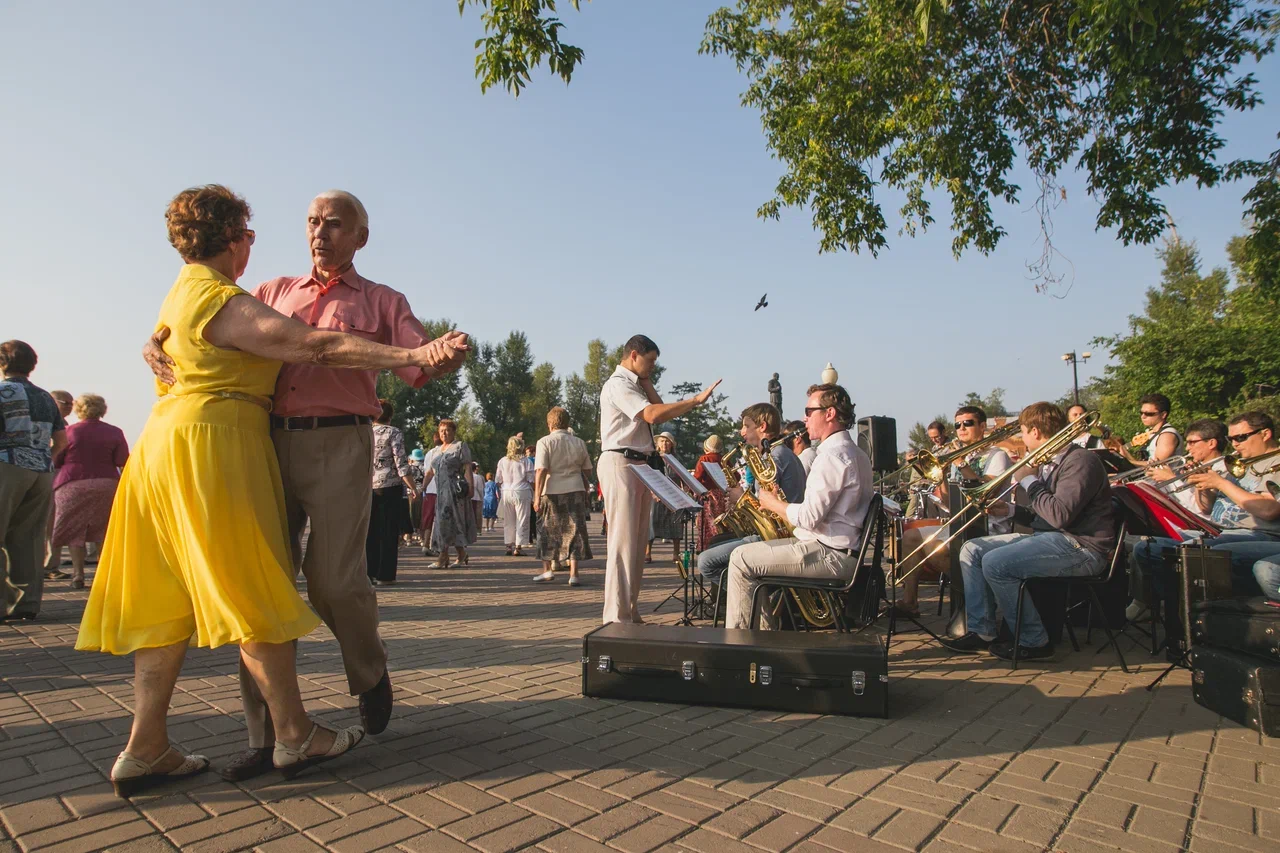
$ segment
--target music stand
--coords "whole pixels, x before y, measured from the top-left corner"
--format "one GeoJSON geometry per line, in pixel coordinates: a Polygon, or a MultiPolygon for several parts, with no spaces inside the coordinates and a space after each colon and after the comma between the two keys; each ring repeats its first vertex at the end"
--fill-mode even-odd
{"type": "MultiPolygon", "coordinates": [[[[675,514],[678,522],[681,526],[682,550],[688,550],[692,519],[702,507],[672,480],[659,471],[646,465],[632,465],[631,469],[650,493],[669,510],[675,514]]],[[[691,624],[689,590],[691,568],[685,571],[681,586],[675,589],[651,611],[656,612],[669,601],[678,596],[683,596],[684,614],[678,624],[691,624]]],[[[663,459],[667,466],[678,465],[678,461],[672,456],[670,460],[663,459]]]]}

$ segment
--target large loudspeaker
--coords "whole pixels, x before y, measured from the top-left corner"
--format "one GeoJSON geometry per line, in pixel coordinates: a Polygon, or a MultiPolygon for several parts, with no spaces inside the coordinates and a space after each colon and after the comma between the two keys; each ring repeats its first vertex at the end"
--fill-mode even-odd
{"type": "Polygon", "coordinates": [[[873,470],[887,472],[898,468],[896,442],[896,422],[894,418],[881,416],[868,416],[857,420],[857,444],[870,457],[873,470]]]}

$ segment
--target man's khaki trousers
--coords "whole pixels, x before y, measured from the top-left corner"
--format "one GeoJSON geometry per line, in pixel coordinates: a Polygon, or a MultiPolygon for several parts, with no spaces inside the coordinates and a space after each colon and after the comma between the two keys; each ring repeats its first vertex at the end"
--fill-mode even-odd
{"type": "MultiPolygon", "coordinates": [[[[306,579],[309,603],[335,635],[340,649],[351,695],[357,695],[371,689],[386,671],[386,651],[378,632],[377,600],[366,571],[365,546],[370,515],[372,488],[372,434],[370,425],[352,425],[297,431],[273,429],[272,434],[280,466],[294,567],[300,566],[306,579]],[[311,527],[304,560],[301,539],[308,519],[311,527]]],[[[275,742],[266,707],[255,682],[241,663],[240,684],[251,748],[269,747],[275,742]]]]}
{"type": "Polygon", "coordinates": [[[648,538],[653,499],[643,482],[630,469],[633,465],[619,452],[603,452],[598,467],[607,523],[607,559],[602,623],[621,622],[640,623],[641,619],[638,606],[644,567],[644,553],[648,538]]]}

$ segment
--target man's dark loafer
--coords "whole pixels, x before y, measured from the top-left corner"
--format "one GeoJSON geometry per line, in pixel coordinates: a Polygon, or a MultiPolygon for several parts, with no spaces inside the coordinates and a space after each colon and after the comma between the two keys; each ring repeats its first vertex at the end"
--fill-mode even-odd
{"type": "Polygon", "coordinates": [[[364,727],[367,733],[376,735],[384,731],[389,723],[392,709],[393,699],[392,688],[388,673],[384,671],[383,675],[377,684],[371,689],[360,694],[359,705],[360,713],[364,727]]]}
{"type": "Polygon", "coordinates": [[[987,649],[991,646],[992,641],[984,639],[976,633],[970,632],[957,639],[944,639],[941,644],[949,650],[959,653],[968,654],[976,653],[987,649]]]}
{"type": "Polygon", "coordinates": [[[273,748],[268,746],[263,748],[250,748],[236,755],[224,766],[219,771],[219,775],[225,780],[231,782],[239,782],[254,778],[273,769],[273,748]]]}
{"type": "MultiPolygon", "coordinates": [[[[1052,644],[1046,644],[1039,647],[1020,647],[1018,653],[1018,661],[1050,660],[1054,658],[1055,651],[1052,644]]],[[[1013,661],[1013,642],[1002,642],[991,645],[990,650],[993,655],[1003,660],[1013,661]]]]}

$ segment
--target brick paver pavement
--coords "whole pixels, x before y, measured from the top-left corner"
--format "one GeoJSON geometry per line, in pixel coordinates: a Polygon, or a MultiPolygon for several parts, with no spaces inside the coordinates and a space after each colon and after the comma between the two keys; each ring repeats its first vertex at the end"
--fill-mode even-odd
{"type": "MultiPolygon", "coordinates": [[[[41,622],[0,625],[0,850],[348,851],[647,851],[1011,851],[1226,851],[1280,849],[1280,746],[1195,706],[1181,670],[1153,694],[1141,689],[1162,667],[1134,648],[1135,675],[1124,676],[1109,653],[1082,652],[1013,673],[990,658],[953,658],[907,634],[891,655],[891,715],[887,720],[592,700],[579,696],[581,638],[600,618],[602,559],[587,565],[584,588],[533,585],[534,563],[502,557],[499,534],[484,535],[469,568],[434,571],[405,553],[399,585],[378,591],[398,703],[391,727],[349,755],[287,782],[275,773],[237,786],[210,773],[126,803],[113,797],[106,775],[130,727],[131,661],[72,650],[85,593],[51,582],[41,622]]],[[[219,761],[243,747],[234,648],[191,652],[174,697],[170,733],[176,745],[219,761]]],[[[308,708],[333,724],[357,721],[356,702],[345,694],[337,646],[324,628],[300,643],[300,672],[308,708]]],[[[652,571],[644,597],[651,609],[675,582],[674,569],[652,571]]],[[[674,622],[677,609],[668,604],[658,618],[674,622]]]]}

